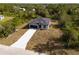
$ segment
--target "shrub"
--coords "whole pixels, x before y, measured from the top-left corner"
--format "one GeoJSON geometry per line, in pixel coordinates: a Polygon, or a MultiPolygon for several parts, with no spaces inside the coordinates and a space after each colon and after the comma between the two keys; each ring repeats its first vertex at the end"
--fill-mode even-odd
{"type": "Polygon", "coordinates": [[[6,37],[10,34],[15,31],[15,27],[12,22],[13,21],[7,21],[9,22],[4,22],[0,25],[3,27],[0,27],[0,37],[6,37]]]}

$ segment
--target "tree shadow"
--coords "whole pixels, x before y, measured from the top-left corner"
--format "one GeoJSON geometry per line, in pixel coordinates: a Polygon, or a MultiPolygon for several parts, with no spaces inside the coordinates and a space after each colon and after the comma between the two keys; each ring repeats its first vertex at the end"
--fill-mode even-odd
{"type": "Polygon", "coordinates": [[[27,24],[21,29],[29,29],[28,24],[27,24]]]}

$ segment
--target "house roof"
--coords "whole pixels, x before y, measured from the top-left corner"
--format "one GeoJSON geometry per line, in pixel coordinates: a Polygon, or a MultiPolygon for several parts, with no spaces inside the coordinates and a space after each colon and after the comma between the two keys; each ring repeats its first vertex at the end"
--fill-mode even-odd
{"type": "Polygon", "coordinates": [[[4,16],[2,15],[0,15],[0,20],[4,19],[4,16]]]}
{"type": "Polygon", "coordinates": [[[52,21],[51,20],[50,18],[35,18],[37,19],[33,19],[30,23],[32,24],[37,23],[45,24],[46,25],[50,25],[48,24],[52,21]]]}

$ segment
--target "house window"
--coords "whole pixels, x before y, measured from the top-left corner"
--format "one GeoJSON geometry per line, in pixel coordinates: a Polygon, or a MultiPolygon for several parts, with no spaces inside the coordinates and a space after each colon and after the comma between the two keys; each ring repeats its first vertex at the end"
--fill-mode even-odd
{"type": "Polygon", "coordinates": [[[44,25],[44,29],[45,28],[48,26],[44,25]]]}

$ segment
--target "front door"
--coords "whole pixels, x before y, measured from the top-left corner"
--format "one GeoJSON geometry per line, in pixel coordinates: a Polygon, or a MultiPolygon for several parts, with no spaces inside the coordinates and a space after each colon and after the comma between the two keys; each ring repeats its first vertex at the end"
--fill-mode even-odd
{"type": "Polygon", "coordinates": [[[39,29],[41,29],[41,25],[39,25],[39,29]]]}

